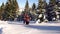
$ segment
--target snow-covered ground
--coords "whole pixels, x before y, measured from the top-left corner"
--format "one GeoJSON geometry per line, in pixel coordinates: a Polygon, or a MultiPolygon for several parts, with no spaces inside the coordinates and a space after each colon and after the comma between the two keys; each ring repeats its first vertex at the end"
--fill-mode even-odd
{"type": "Polygon", "coordinates": [[[53,22],[49,23],[39,23],[41,24],[36,23],[32,23],[32,21],[29,25],[25,25],[21,22],[17,22],[5,21],[0,21],[0,34],[60,34],[60,23],[51,23],[53,22]]]}

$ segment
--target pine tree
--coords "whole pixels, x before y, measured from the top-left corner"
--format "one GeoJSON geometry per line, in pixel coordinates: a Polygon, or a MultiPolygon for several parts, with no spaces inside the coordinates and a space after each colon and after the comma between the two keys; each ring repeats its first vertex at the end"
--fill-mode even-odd
{"type": "Polygon", "coordinates": [[[40,9],[42,4],[42,0],[38,0],[38,9],[40,9]]]}
{"type": "Polygon", "coordinates": [[[33,14],[36,14],[36,4],[34,3],[33,2],[32,9],[33,14]]]}
{"type": "Polygon", "coordinates": [[[28,0],[26,1],[25,10],[27,13],[29,10],[29,5],[28,0]]]}
{"type": "Polygon", "coordinates": [[[34,3],[33,2],[32,10],[35,10],[36,8],[36,4],[34,3]]]}
{"type": "Polygon", "coordinates": [[[46,11],[46,7],[47,5],[46,0],[38,0],[38,5],[37,10],[38,8],[38,14],[43,13],[46,11]]]}
{"type": "Polygon", "coordinates": [[[50,0],[49,4],[54,5],[56,5],[56,0],[50,0]]]}
{"type": "Polygon", "coordinates": [[[44,0],[43,3],[43,9],[46,9],[47,5],[47,4],[46,0],[44,0]]]}
{"type": "Polygon", "coordinates": [[[42,8],[43,1],[42,0],[38,0],[38,7],[37,8],[39,11],[40,14],[42,11],[43,6],[42,8]]]}
{"type": "Polygon", "coordinates": [[[48,17],[46,18],[50,21],[54,20],[52,19],[54,18],[55,20],[56,16],[55,9],[54,8],[56,7],[54,7],[56,4],[56,0],[50,0],[49,3],[50,4],[46,7],[48,7],[47,12],[48,17]]]}
{"type": "Polygon", "coordinates": [[[10,17],[12,19],[13,21],[16,16],[16,12],[18,9],[18,4],[16,0],[8,0],[5,6],[5,9],[3,15],[3,20],[9,20],[10,17]]]}
{"type": "Polygon", "coordinates": [[[4,4],[3,2],[0,8],[0,19],[4,18],[2,16],[2,15],[4,12],[4,4]]]}
{"type": "Polygon", "coordinates": [[[60,0],[56,0],[56,4],[57,8],[56,6],[56,12],[58,12],[57,15],[57,19],[60,20],[60,0]]]}
{"type": "Polygon", "coordinates": [[[13,0],[13,5],[12,3],[13,9],[13,13],[17,18],[17,15],[19,8],[17,1],[18,0],[13,0]]]}
{"type": "Polygon", "coordinates": [[[12,0],[14,5],[13,6],[15,7],[15,11],[17,11],[19,9],[18,5],[17,0],[12,0]]]}
{"type": "Polygon", "coordinates": [[[4,12],[2,16],[3,16],[3,20],[7,20],[9,18],[11,10],[11,0],[8,0],[8,2],[6,4],[4,12]]]}
{"type": "Polygon", "coordinates": [[[31,9],[31,14],[32,20],[35,20],[36,18],[36,4],[34,2],[31,9]]]}
{"type": "Polygon", "coordinates": [[[38,5],[37,10],[38,8],[38,14],[42,16],[40,17],[39,16],[36,18],[40,18],[40,22],[41,21],[44,21],[44,17],[46,10],[45,10],[47,5],[46,0],[38,0],[38,5]]]}

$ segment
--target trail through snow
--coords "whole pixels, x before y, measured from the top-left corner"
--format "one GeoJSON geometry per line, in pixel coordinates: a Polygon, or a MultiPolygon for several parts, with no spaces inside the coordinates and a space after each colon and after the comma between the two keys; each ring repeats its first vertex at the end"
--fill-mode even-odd
{"type": "Polygon", "coordinates": [[[21,23],[17,22],[4,21],[0,21],[0,31],[1,33],[0,34],[60,34],[60,23],[46,23],[36,24],[32,24],[32,23],[28,25],[25,25],[21,23]]]}

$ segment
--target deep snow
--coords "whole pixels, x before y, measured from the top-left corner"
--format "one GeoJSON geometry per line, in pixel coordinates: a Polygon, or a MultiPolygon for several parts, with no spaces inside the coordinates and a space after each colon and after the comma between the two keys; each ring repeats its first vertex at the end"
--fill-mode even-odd
{"type": "Polygon", "coordinates": [[[0,21],[0,34],[60,34],[60,23],[51,23],[53,22],[49,23],[44,23],[44,22],[39,24],[37,23],[32,23],[32,21],[29,25],[25,25],[21,22],[14,21],[16,22],[10,21],[0,21]]]}

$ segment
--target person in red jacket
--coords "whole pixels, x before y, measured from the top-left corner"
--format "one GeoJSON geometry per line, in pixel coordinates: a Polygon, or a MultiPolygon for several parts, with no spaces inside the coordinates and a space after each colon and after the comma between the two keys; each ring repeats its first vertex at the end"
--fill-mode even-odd
{"type": "Polygon", "coordinates": [[[24,17],[25,22],[23,22],[27,24],[25,25],[28,25],[31,18],[30,17],[28,14],[25,14],[24,17]]]}
{"type": "Polygon", "coordinates": [[[26,12],[23,16],[23,22],[25,25],[26,21],[26,14],[27,16],[26,12]]]}

